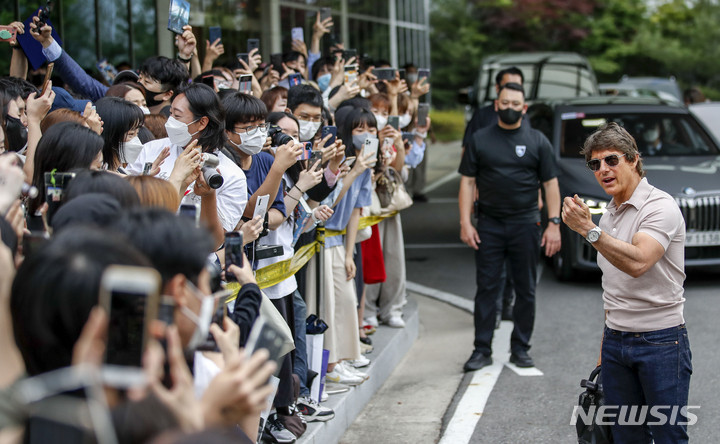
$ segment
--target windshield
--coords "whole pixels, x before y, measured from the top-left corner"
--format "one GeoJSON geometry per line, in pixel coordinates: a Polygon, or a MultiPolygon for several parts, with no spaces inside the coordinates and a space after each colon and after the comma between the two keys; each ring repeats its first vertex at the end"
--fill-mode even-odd
{"type": "Polygon", "coordinates": [[[607,122],[615,122],[627,129],[634,138],[643,157],[714,155],[718,153],[718,148],[705,132],[691,116],[678,114],[622,113],[587,114],[583,113],[563,113],[562,120],[561,156],[566,157],[579,157],[584,143],[588,136],[600,125],[607,122]]]}

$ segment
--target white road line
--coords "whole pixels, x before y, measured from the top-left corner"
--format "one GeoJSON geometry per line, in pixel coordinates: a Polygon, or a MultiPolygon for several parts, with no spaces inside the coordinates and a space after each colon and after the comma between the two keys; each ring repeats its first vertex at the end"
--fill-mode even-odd
{"type": "Polygon", "coordinates": [[[442,301],[454,306],[457,308],[467,311],[470,313],[474,313],[474,301],[449,293],[438,290],[419,284],[413,282],[407,281],[406,286],[407,290],[416,293],[442,301]]]}
{"type": "Polygon", "coordinates": [[[471,248],[463,243],[439,243],[437,244],[405,244],[405,249],[435,249],[456,248],[471,248]]]}
{"type": "Polygon", "coordinates": [[[438,188],[447,183],[460,177],[460,174],[456,171],[454,171],[426,186],[423,191],[423,194],[426,194],[438,188]]]}

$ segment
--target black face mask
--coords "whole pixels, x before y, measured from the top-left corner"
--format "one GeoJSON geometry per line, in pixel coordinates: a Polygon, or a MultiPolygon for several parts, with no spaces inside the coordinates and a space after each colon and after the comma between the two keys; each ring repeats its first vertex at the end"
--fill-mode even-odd
{"type": "Polygon", "coordinates": [[[148,89],[146,89],[146,103],[148,108],[151,108],[159,105],[163,103],[164,101],[162,100],[158,101],[155,97],[160,94],[164,94],[168,91],[156,92],[152,91],[148,89]]]}
{"type": "Polygon", "coordinates": [[[511,108],[507,108],[505,109],[498,109],[498,115],[500,119],[504,124],[509,125],[513,125],[517,123],[521,119],[523,114],[522,111],[517,111],[511,108]]]}
{"type": "Polygon", "coordinates": [[[8,116],[6,117],[7,141],[7,145],[8,151],[13,151],[17,152],[22,150],[27,144],[27,129],[18,118],[8,116]]]}

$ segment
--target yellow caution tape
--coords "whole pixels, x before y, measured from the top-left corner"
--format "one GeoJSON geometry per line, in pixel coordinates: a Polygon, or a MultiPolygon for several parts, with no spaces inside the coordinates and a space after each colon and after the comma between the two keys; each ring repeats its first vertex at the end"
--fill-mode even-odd
{"type": "MultiPolygon", "coordinates": [[[[296,252],[292,258],[272,264],[257,270],[255,275],[258,285],[261,289],[272,287],[294,275],[320,250],[320,246],[324,244],[326,238],[345,234],[346,230],[339,231],[335,230],[326,230],[322,227],[316,227],[316,241],[302,247],[296,252]]],[[[376,225],[386,218],[395,216],[398,212],[394,212],[388,215],[364,217],[360,219],[358,230],[376,225]]],[[[233,294],[226,299],[226,302],[231,302],[236,298],[241,286],[236,282],[227,282],[227,289],[233,291],[233,294]]]]}

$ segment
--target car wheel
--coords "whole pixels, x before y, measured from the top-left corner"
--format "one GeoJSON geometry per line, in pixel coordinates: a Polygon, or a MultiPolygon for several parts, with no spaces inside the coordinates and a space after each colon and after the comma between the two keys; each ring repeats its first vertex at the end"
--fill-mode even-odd
{"type": "Polygon", "coordinates": [[[574,246],[567,233],[567,229],[563,226],[561,227],[562,247],[560,251],[553,256],[553,268],[556,278],[561,281],[570,281],[574,279],[576,273],[572,266],[572,253],[574,246]]]}

